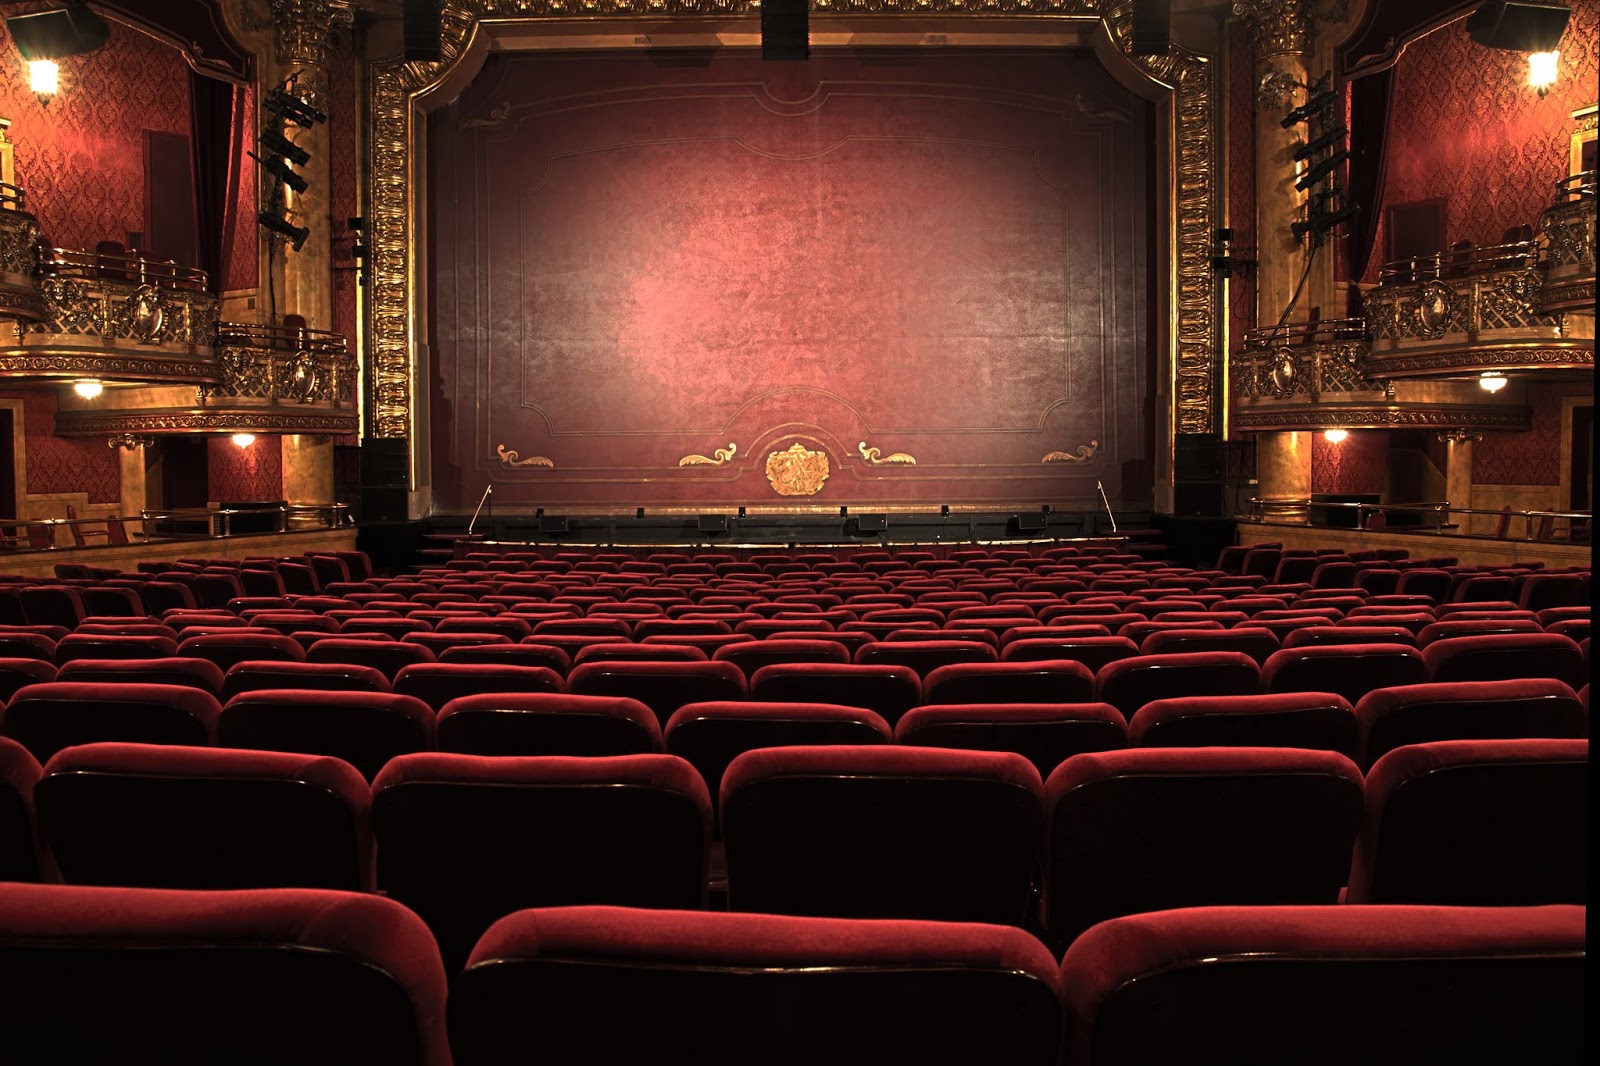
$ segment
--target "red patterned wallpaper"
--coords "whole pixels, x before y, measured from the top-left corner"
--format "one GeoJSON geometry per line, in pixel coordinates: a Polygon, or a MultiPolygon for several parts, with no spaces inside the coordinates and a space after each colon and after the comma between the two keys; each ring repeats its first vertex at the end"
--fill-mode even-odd
{"type": "Polygon", "coordinates": [[[258,133],[255,87],[251,86],[245,90],[237,119],[238,152],[233,165],[236,200],[229,213],[234,222],[227,233],[221,291],[225,292],[255,288],[259,279],[258,246],[259,228],[254,221],[257,211],[256,163],[245,154],[254,147],[258,133]]]}
{"type": "MultiPolygon", "coordinates": [[[[434,493],[439,506],[470,510],[489,479],[507,502],[580,507],[891,504],[1030,504],[1094,499],[1097,478],[1114,499],[1123,496],[1123,470],[1151,457],[1149,304],[1153,239],[1153,108],[1119,84],[1088,51],[920,52],[889,65],[834,51],[803,64],[764,64],[751,54],[720,54],[701,65],[655,63],[642,56],[495,54],[461,97],[430,115],[434,493]],[[797,444],[828,456],[830,477],[813,496],[782,496],[768,480],[767,457],[797,444]],[[1042,463],[1051,451],[1071,455],[1098,442],[1090,461],[1042,463]],[[680,465],[682,456],[711,456],[733,443],[730,462],[680,465]],[[873,464],[861,445],[917,459],[873,464]],[[553,463],[512,467],[500,448],[553,463]]],[[[1149,492],[1129,475],[1129,500],[1149,492]]]]}
{"type": "MultiPolygon", "coordinates": [[[[1254,145],[1256,115],[1253,49],[1244,20],[1230,22],[1227,48],[1228,166],[1228,225],[1233,229],[1233,244],[1246,248],[1256,245],[1254,145]]],[[[1228,351],[1235,351],[1242,347],[1244,332],[1256,326],[1256,284],[1253,270],[1240,270],[1228,280],[1229,322],[1228,351]]]]}
{"type": "Polygon", "coordinates": [[[1346,439],[1336,444],[1328,442],[1321,432],[1312,434],[1312,493],[1383,493],[1386,485],[1389,451],[1389,433],[1382,430],[1352,430],[1346,439]]]}
{"type": "Polygon", "coordinates": [[[27,477],[25,491],[30,494],[86,492],[90,503],[117,503],[120,499],[120,469],[116,453],[108,447],[104,438],[70,439],[55,436],[56,394],[51,388],[36,391],[0,393],[0,397],[22,400],[27,477]]]}
{"type": "Polygon", "coordinates": [[[0,63],[0,114],[11,118],[18,184],[25,189],[29,209],[39,218],[43,233],[60,248],[91,249],[100,240],[124,240],[128,232],[145,229],[145,186],[143,129],[189,135],[187,64],[179,51],[110,19],[111,32],[107,45],[95,52],[66,59],[61,64],[61,92],[45,107],[28,88],[25,66],[16,60],[12,44],[5,40],[6,61],[0,63]]]}
{"type": "Polygon", "coordinates": [[[233,502],[283,499],[282,445],[280,436],[263,435],[248,447],[240,448],[227,435],[208,439],[208,496],[215,502],[233,502]]]}
{"type": "Polygon", "coordinates": [[[1473,480],[1475,484],[1496,485],[1560,485],[1561,411],[1563,396],[1593,395],[1592,384],[1575,382],[1554,382],[1546,384],[1533,384],[1528,387],[1528,401],[1532,414],[1532,429],[1527,432],[1486,432],[1473,451],[1473,480]]]}
{"type": "MultiPolygon", "coordinates": [[[[1526,54],[1480,46],[1469,40],[1461,19],[1408,46],[1397,66],[1394,115],[1387,141],[1386,204],[1395,204],[1434,198],[1446,199],[1446,245],[1466,238],[1479,245],[1497,243],[1506,229],[1521,224],[1537,225],[1541,211],[1552,201],[1554,182],[1567,175],[1573,109],[1596,102],[1600,62],[1597,53],[1600,1],[1576,0],[1561,44],[1558,82],[1543,100],[1527,84],[1526,54]]],[[[1385,244],[1381,226],[1364,280],[1376,282],[1385,244]]]]}

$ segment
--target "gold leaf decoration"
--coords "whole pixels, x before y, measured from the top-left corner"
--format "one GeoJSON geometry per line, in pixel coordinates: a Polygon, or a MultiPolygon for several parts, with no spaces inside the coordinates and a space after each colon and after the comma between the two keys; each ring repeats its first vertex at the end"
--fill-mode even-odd
{"type": "Polygon", "coordinates": [[[812,451],[796,441],[788,450],[770,452],[766,461],[766,474],[775,491],[784,496],[812,495],[819,491],[830,474],[829,460],[826,452],[812,451]]]}
{"type": "Polygon", "coordinates": [[[701,465],[714,466],[720,466],[729,462],[737,452],[737,444],[730,442],[726,449],[720,448],[715,450],[712,457],[699,454],[691,454],[683,456],[678,463],[680,467],[701,465]]]}
{"type": "Polygon", "coordinates": [[[1099,440],[1092,440],[1086,445],[1079,446],[1073,453],[1061,451],[1055,451],[1048,453],[1042,457],[1041,462],[1045,463],[1058,462],[1085,462],[1093,458],[1099,449],[1099,440]]]}
{"type": "Polygon", "coordinates": [[[503,467],[511,468],[553,468],[555,465],[551,459],[545,456],[535,455],[524,458],[515,450],[509,449],[503,444],[496,447],[496,452],[503,467]]]}
{"type": "Polygon", "coordinates": [[[912,455],[902,452],[895,452],[885,456],[878,447],[870,447],[863,441],[857,446],[861,455],[871,465],[899,464],[908,465],[915,465],[917,461],[912,455]]]}

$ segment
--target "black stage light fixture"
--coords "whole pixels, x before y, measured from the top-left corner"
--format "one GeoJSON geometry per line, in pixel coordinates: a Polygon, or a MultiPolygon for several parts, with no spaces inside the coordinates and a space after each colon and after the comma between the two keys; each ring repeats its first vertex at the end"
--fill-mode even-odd
{"type": "Polygon", "coordinates": [[[1169,53],[1171,43],[1171,0],[1134,0],[1130,55],[1152,55],[1169,53]]]}
{"type": "Polygon", "coordinates": [[[840,506],[839,513],[840,517],[848,517],[848,506],[840,506]]]}
{"type": "Polygon", "coordinates": [[[1288,112],[1279,124],[1282,128],[1287,129],[1301,122],[1305,122],[1322,112],[1330,111],[1338,101],[1338,93],[1325,87],[1329,78],[1325,75],[1312,88],[1312,94],[1307,101],[1288,112]]]}
{"type": "Polygon", "coordinates": [[[950,508],[948,504],[942,504],[940,508],[940,513],[941,517],[948,517],[950,513],[950,508]]]}
{"type": "Polygon", "coordinates": [[[259,224],[289,241],[294,251],[300,251],[309,235],[309,228],[295,226],[290,222],[267,211],[260,211],[257,216],[259,224]]]}
{"type": "Polygon", "coordinates": [[[441,40],[442,36],[441,17],[442,0],[404,0],[402,38],[404,60],[438,62],[441,58],[441,40]]]}
{"type": "Polygon", "coordinates": [[[268,129],[262,131],[258,137],[258,143],[271,154],[280,156],[295,165],[304,165],[310,158],[309,152],[293,143],[275,130],[268,129]]]}
{"type": "Polygon", "coordinates": [[[645,516],[645,507],[637,507],[635,513],[635,519],[643,519],[645,516]]]}
{"type": "Polygon", "coordinates": [[[745,506],[742,505],[738,507],[737,513],[737,517],[741,519],[745,518],[747,510],[745,506]]]}
{"type": "Polygon", "coordinates": [[[326,114],[304,101],[281,88],[272,88],[263,99],[263,107],[274,115],[281,121],[287,122],[302,128],[308,128],[326,121],[326,114]]]}
{"type": "Polygon", "coordinates": [[[1304,144],[1294,152],[1292,158],[1297,162],[1325,149],[1339,144],[1348,132],[1347,128],[1342,125],[1338,125],[1304,144]]]}
{"type": "Polygon", "coordinates": [[[1546,52],[1556,50],[1571,16],[1571,9],[1563,4],[1524,2],[1520,0],[1488,0],[1467,17],[1466,27],[1470,40],[1488,47],[1529,52],[1546,52]]]}
{"type": "Polygon", "coordinates": [[[809,53],[808,0],[763,0],[761,8],[761,47],[763,60],[808,60],[809,53]]]}
{"type": "Polygon", "coordinates": [[[1320,181],[1350,157],[1348,149],[1340,149],[1309,168],[1295,184],[1296,190],[1304,190],[1320,181]]]}
{"type": "Polygon", "coordinates": [[[271,174],[284,184],[296,192],[304,192],[309,185],[304,177],[293,171],[285,161],[274,156],[262,157],[253,152],[247,152],[250,158],[254,159],[262,169],[271,174]]]}
{"type": "Polygon", "coordinates": [[[83,3],[73,3],[55,9],[7,17],[5,21],[7,30],[24,61],[51,60],[92,52],[105,44],[109,36],[109,25],[83,3]]]}

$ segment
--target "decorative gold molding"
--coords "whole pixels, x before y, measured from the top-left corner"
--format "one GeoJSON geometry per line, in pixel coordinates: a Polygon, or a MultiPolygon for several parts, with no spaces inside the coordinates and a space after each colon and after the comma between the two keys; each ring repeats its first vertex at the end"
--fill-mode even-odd
{"type": "Polygon", "coordinates": [[[119,449],[133,450],[137,448],[148,448],[154,445],[155,437],[148,435],[120,434],[108,438],[107,445],[114,450],[119,449]]]}
{"type": "Polygon", "coordinates": [[[830,474],[829,458],[825,452],[808,450],[801,442],[796,441],[786,450],[771,452],[766,459],[765,470],[769,482],[777,493],[784,496],[810,496],[819,491],[830,474]]]}
{"type": "MultiPolygon", "coordinates": [[[[424,161],[418,98],[442,82],[462,60],[481,20],[580,20],[592,24],[611,19],[660,20],[738,17],[753,23],[760,6],[753,0],[451,0],[442,7],[441,63],[395,60],[373,64],[369,70],[370,158],[367,207],[371,231],[369,365],[373,407],[372,434],[388,438],[414,438],[413,387],[423,281],[416,259],[414,193],[424,161]]],[[[1212,234],[1221,216],[1214,167],[1220,105],[1213,57],[1174,45],[1163,55],[1131,56],[1132,3],[1127,0],[812,0],[813,15],[841,21],[861,16],[980,18],[1050,16],[1104,24],[1112,44],[1151,80],[1171,89],[1170,104],[1160,107],[1161,137],[1170,146],[1169,217],[1171,335],[1169,345],[1174,387],[1172,430],[1184,433],[1220,430],[1223,343],[1215,277],[1210,268],[1212,234]]],[[[1049,32],[1059,33],[1060,21],[1049,24],[1049,32]]]]}
{"type": "Polygon", "coordinates": [[[1310,430],[1330,428],[1363,429],[1426,428],[1450,429],[1527,430],[1531,428],[1531,413],[1529,408],[1505,405],[1413,404],[1405,406],[1378,404],[1313,403],[1295,406],[1276,406],[1269,408],[1241,408],[1236,411],[1234,427],[1241,431],[1310,430]]]}
{"type": "Polygon", "coordinates": [[[679,467],[703,465],[710,466],[721,466],[731,461],[737,451],[737,443],[730,442],[726,449],[716,449],[713,454],[714,458],[699,454],[691,454],[683,456],[678,463],[679,467]]]}
{"type": "Polygon", "coordinates": [[[869,447],[864,440],[858,444],[859,453],[869,464],[874,466],[892,464],[915,465],[917,461],[912,455],[904,452],[895,452],[884,456],[878,447],[869,447]]]}
{"type": "Polygon", "coordinates": [[[1067,462],[1071,463],[1080,462],[1086,462],[1093,458],[1099,449],[1099,440],[1091,440],[1088,444],[1079,446],[1074,452],[1056,451],[1049,452],[1041,458],[1040,463],[1067,462]]]}
{"type": "Polygon", "coordinates": [[[1529,346],[1484,344],[1435,349],[1424,352],[1406,354],[1370,353],[1363,371],[1370,378],[1470,373],[1477,370],[1592,368],[1594,364],[1594,344],[1593,339],[1562,344],[1529,346]]]}
{"type": "Polygon", "coordinates": [[[341,435],[356,432],[355,412],[329,413],[289,413],[260,409],[236,408],[228,410],[160,409],[134,412],[122,411],[103,412],[62,409],[56,415],[56,435],[64,437],[101,437],[248,432],[264,434],[306,434],[341,435]]]}
{"type": "Polygon", "coordinates": [[[506,468],[554,468],[555,464],[550,458],[539,455],[532,455],[525,458],[521,457],[518,451],[507,448],[503,443],[496,446],[496,453],[502,466],[506,468]]]}

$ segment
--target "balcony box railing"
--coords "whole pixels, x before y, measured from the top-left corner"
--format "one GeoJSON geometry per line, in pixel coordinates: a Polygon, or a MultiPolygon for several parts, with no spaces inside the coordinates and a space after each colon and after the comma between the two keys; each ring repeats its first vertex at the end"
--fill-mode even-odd
{"type": "Polygon", "coordinates": [[[1594,314],[1596,294],[1595,287],[1596,172],[1590,169],[1556,183],[1556,200],[1543,212],[1540,228],[1545,279],[1540,296],[1540,309],[1547,313],[1572,312],[1594,314]]]}
{"type": "Polygon", "coordinates": [[[21,187],[0,181],[0,318],[32,320],[42,316],[43,308],[35,276],[36,252],[40,231],[36,218],[25,210],[25,196],[21,187]]]}

